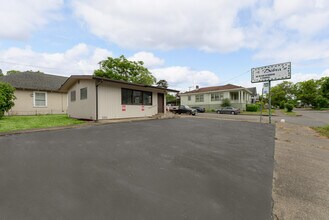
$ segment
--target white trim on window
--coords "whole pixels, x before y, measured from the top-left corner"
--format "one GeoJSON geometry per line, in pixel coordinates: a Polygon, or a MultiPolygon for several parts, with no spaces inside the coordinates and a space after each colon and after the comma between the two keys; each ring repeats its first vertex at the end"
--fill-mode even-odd
{"type": "Polygon", "coordinates": [[[47,107],[47,92],[34,91],[33,94],[33,107],[37,107],[38,109],[38,107],[42,108],[43,107],[47,107]],[[45,94],[45,105],[36,105],[36,94],[45,94]]]}

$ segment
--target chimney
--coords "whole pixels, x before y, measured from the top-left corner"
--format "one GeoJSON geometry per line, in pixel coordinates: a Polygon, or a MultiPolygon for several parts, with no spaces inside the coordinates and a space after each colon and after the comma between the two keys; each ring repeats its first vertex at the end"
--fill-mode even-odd
{"type": "Polygon", "coordinates": [[[200,89],[199,88],[198,84],[197,86],[196,84],[196,90],[200,89]]]}

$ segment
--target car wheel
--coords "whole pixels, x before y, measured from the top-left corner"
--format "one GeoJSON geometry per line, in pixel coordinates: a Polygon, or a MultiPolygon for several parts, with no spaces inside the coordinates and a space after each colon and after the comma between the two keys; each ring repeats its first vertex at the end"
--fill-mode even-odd
{"type": "Polygon", "coordinates": [[[235,115],[235,112],[233,111],[230,113],[233,115],[235,115]]]}

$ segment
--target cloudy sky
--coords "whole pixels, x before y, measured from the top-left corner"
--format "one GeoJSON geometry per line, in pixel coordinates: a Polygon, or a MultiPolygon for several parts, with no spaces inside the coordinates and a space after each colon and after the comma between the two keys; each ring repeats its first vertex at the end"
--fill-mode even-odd
{"type": "Polygon", "coordinates": [[[122,54],[132,60],[143,60],[145,64],[158,79],[167,79],[171,88],[187,90],[194,85],[206,86],[219,85],[230,83],[245,86],[256,86],[250,83],[250,69],[259,66],[290,61],[292,62],[292,82],[329,76],[329,0],[323,0],[156,0],[23,0],[0,0],[0,68],[4,72],[12,69],[19,70],[39,70],[47,73],[60,75],[91,74],[98,66],[98,62],[109,56],[117,57],[122,54]]]}

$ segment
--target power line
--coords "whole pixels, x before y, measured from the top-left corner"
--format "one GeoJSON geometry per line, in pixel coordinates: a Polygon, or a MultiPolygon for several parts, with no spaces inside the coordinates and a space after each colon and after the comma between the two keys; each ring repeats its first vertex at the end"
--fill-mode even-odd
{"type": "Polygon", "coordinates": [[[243,75],[251,71],[249,70],[248,70],[244,72],[236,76],[235,76],[232,78],[221,83],[224,84],[231,81],[232,80],[238,78],[243,75]]]}

